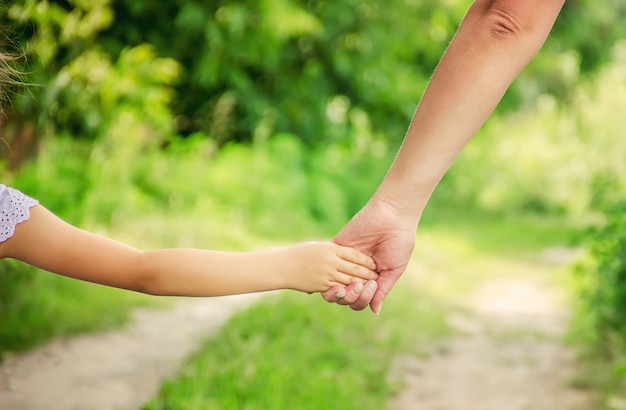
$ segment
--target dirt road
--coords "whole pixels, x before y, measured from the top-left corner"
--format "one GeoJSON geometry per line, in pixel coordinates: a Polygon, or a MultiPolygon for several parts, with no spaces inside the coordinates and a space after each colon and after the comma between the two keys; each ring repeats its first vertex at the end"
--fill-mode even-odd
{"type": "Polygon", "coordinates": [[[571,381],[575,374],[573,353],[562,344],[568,318],[568,311],[561,302],[560,294],[535,277],[513,277],[487,280],[463,304],[461,313],[450,314],[449,322],[460,334],[444,344],[436,353],[425,359],[410,357],[399,357],[390,376],[403,386],[399,394],[390,401],[389,408],[395,410],[590,410],[594,408],[586,394],[571,387],[571,381]]]}
{"type": "Polygon", "coordinates": [[[55,341],[28,354],[9,358],[0,368],[0,410],[134,410],[156,395],[163,379],[174,376],[182,361],[196,349],[198,340],[207,336],[216,330],[237,310],[247,306],[258,299],[261,295],[243,295],[227,297],[199,299],[182,299],[173,309],[155,310],[138,310],[133,313],[134,319],[127,327],[115,331],[81,336],[67,340],[55,341]]]}

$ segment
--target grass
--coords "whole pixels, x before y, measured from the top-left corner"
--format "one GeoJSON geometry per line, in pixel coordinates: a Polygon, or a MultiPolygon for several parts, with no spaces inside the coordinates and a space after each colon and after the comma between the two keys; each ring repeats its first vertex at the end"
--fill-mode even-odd
{"type": "MultiPolygon", "coordinates": [[[[452,333],[446,322],[447,313],[457,308],[456,300],[471,291],[487,277],[515,274],[536,274],[539,261],[530,257],[545,248],[566,244],[572,228],[556,218],[526,223],[520,219],[487,218],[479,215],[453,216],[438,214],[429,216],[420,230],[413,262],[386,302],[380,317],[367,313],[355,313],[346,308],[325,304],[319,298],[292,293],[283,293],[237,315],[214,337],[204,342],[198,353],[188,360],[177,377],[164,383],[159,396],[144,405],[143,410],[206,409],[315,409],[337,407],[352,409],[382,409],[391,395],[401,387],[387,378],[393,358],[403,354],[426,355],[452,333]]],[[[542,272],[553,271],[543,266],[542,272]]]]}
{"type": "Polygon", "coordinates": [[[179,378],[165,384],[159,397],[143,409],[317,409],[338,406],[346,408],[377,409],[383,408],[385,399],[393,392],[385,377],[395,352],[406,351],[418,354],[449,333],[441,308],[436,306],[437,302],[427,298],[414,299],[408,306],[402,302],[411,297],[412,289],[406,287],[399,290],[405,296],[393,299],[386,304],[384,318],[368,314],[358,314],[324,303],[316,296],[286,293],[268,299],[251,309],[234,317],[222,330],[217,338],[207,341],[200,352],[181,371],[179,378]]]}

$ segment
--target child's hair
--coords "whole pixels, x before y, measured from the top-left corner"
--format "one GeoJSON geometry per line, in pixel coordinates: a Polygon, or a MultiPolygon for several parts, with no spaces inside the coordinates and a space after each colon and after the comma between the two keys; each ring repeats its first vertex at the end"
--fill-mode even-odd
{"type": "Polygon", "coordinates": [[[6,9],[5,0],[0,0],[0,24],[2,24],[0,27],[0,122],[2,122],[2,117],[1,115],[4,111],[4,106],[8,101],[12,91],[21,84],[21,72],[16,68],[18,60],[22,57],[19,53],[6,50],[17,50],[16,42],[12,40],[7,27],[6,14],[6,9]]]}
{"type": "Polygon", "coordinates": [[[14,64],[17,59],[18,58],[0,51],[0,112],[2,112],[2,106],[5,101],[9,93],[9,89],[19,84],[20,73],[15,69],[14,64]]]}

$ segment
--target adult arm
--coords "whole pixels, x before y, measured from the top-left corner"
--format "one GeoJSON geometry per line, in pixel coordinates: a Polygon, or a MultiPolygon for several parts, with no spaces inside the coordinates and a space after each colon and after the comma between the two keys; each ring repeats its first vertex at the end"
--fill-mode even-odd
{"type": "Polygon", "coordinates": [[[384,299],[405,270],[414,246],[414,236],[422,213],[433,191],[460,151],[487,119],[514,79],[533,57],[544,43],[565,0],[476,0],[469,9],[458,30],[436,69],[415,113],[402,146],[388,174],[369,202],[344,228],[335,239],[338,244],[352,246],[373,257],[380,275],[376,286],[365,286],[359,294],[352,288],[334,287],[323,295],[327,301],[350,305],[352,309],[361,310],[370,304],[373,311],[378,313],[384,299]]]}
{"type": "Polygon", "coordinates": [[[253,252],[228,252],[192,249],[166,249],[142,251],[122,243],[77,228],[61,220],[41,205],[30,208],[30,219],[18,224],[12,237],[0,244],[0,257],[10,257],[51,272],[78,279],[115,287],[156,295],[213,296],[254,292],[286,288],[310,292],[323,291],[334,285],[340,284],[347,285],[353,282],[375,278],[373,260],[355,250],[327,242],[311,242],[283,249],[253,252]]]}

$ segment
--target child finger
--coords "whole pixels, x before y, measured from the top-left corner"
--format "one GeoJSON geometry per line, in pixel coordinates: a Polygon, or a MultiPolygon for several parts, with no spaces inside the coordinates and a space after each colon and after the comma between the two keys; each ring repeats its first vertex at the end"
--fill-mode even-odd
{"type": "Polygon", "coordinates": [[[364,266],[346,261],[337,267],[339,271],[352,277],[356,277],[367,280],[374,280],[379,276],[376,272],[364,266]]]}
{"type": "Polygon", "coordinates": [[[365,284],[366,280],[338,271],[333,277],[332,279],[334,283],[339,284],[343,286],[347,286],[355,282],[360,282],[365,284]]]}
{"type": "Polygon", "coordinates": [[[355,249],[349,247],[341,246],[338,255],[343,259],[350,262],[361,265],[368,268],[372,270],[376,270],[376,264],[372,258],[355,249]]]}

